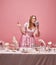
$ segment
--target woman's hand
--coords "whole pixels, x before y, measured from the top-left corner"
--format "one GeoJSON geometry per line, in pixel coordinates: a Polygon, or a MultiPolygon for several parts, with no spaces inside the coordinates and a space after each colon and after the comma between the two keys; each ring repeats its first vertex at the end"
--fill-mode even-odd
{"type": "Polygon", "coordinates": [[[18,21],[17,26],[21,27],[22,26],[18,21]]]}

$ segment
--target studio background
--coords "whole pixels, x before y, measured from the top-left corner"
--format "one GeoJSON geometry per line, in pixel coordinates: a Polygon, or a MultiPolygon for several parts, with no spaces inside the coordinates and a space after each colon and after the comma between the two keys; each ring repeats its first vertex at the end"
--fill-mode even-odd
{"type": "Polygon", "coordinates": [[[23,26],[25,22],[27,22],[28,21],[30,16],[32,15],[36,15],[38,20],[39,20],[40,27],[40,31],[41,35],[40,33],[40,38],[45,40],[46,42],[51,41],[54,43],[56,42],[56,0],[0,0],[0,40],[9,41],[7,42],[12,42],[12,37],[15,36],[16,36],[16,37],[19,42],[21,35],[19,28],[18,29],[17,24],[18,20],[22,25],[23,26]]]}

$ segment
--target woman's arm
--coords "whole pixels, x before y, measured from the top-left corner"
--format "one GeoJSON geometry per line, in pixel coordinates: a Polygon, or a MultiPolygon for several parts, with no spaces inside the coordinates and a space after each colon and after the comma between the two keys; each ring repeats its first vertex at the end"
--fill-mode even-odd
{"type": "Polygon", "coordinates": [[[17,25],[19,28],[22,34],[25,34],[25,31],[24,26],[22,29],[22,25],[18,23],[17,25]]]}
{"type": "Polygon", "coordinates": [[[37,26],[34,33],[34,36],[39,37],[40,35],[39,26],[37,26]]]}

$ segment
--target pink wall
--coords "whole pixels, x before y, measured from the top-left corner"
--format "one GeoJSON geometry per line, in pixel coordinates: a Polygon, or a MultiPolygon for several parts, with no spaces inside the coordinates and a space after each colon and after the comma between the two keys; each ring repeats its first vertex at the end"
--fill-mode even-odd
{"type": "Polygon", "coordinates": [[[28,21],[28,20],[31,14],[32,16],[32,14],[36,15],[39,21],[40,25],[40,30],[41,34],[40,38],[42,38],[46,41],[53,41],[55,44],[56,40],[56,0],[0,0],[0,40],[8,41],[11,42],[12,41],[12,37],[14,34],[19,41],[20,37],[21,34],[18,27],[17,28],[17,24],[16,26],[18,20],[21,21],[19,22],[23,24],[22,25],[27,21],[28,21]]]}

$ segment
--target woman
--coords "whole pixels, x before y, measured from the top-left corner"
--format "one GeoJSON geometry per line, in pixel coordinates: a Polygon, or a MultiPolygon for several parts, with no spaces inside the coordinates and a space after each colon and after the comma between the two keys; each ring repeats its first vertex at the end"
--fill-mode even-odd
{"type": "Polygon", "coordinates": [[[37,21],[36,23],[37,20],[35,15],[31,15],[33,16],[30,16],[29,22],[27,22],[25,23],[23,28],[22,29],[21,24],[18,23],[17,25],[19,26],[22,34],[21,42],[21,46],[24,47],[34,47],[35,43],[35,36],[39,37],[40,35],[39,29],[39,25],[37,21]]]}

